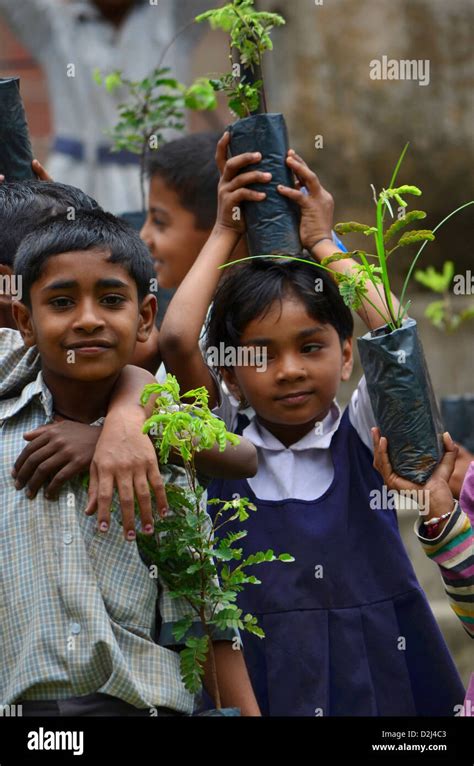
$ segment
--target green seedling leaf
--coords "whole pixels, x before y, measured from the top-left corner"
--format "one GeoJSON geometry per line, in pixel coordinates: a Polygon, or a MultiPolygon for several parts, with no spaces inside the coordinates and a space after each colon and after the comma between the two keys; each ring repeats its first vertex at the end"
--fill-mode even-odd
{"type": "Polygon", "coordinates": [[[105,81],[104,79],[106,89],[109,93],[113,93],[117,88],[121,87],[123,83],[121,73],[116,71],[105,76],[105,81]]]}
{"type": "Polygon", "coordinates": [[[427,214],[423,211],[415,210],[406,213],[404,217],[396,220],[387,230],[384,235],[384,244],[388,244],[398,232],[415,221],[425,219],[427,214]]]}
{"type": "Polygon", "coordinates": [[[398,187],[389,189],[381,193],[393,198],[397,195],[410,194],[410,195],[421,196],[422,192],[419,188],[413,185],[405,185],[398,187]]]}
{"type": "Polygon", "coordinates": [[[350,222],[340,223],[336,224],[334,228],[337,234],[342,235],[349,233],[370,233],[373,231],[377,231],[375,227],[371,227],[368,225],[352,221],[350,222]]]}
{"type": "Polygon", "coordinates": [[[421,242],[426,241],[432,241],[436,238],[432,231],[428,230],[413,230],[403,234],[397,244],[397,247],[402,247],[407,246],[421,242]]]}
{"type": "Polygon", "coordinates": [[[214,89],[210,82],[207,78],[198,78],[187,90],[185,94],[185,106],[190,109],[199,111],[206,110],[213,110],[217,108],[217,101],[214,89]]]}
{"type": "Polygon", "coordinates": [[[443,272],[438,272],[433,266],[429,266],[426,270],[417,270],[414,275],[414,277],[417,281],[433,291],[443,294],[448,291],[454,276],[455,268],[453,261],[446,261],[443,266],[443,272]]]}

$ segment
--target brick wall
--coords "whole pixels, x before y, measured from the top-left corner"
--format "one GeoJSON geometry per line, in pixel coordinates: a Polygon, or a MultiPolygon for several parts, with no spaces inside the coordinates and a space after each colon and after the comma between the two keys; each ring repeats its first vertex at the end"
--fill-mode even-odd
{"type": "Polygon", "coordinates": [[[3,20],[0,19],[0,77],[20,76],[21,82],[21,90],[27,114],[34,153],[40,161],[44,160],[47,152],[51,130],[51,124],[47,89],[46,82],[41,69],[31,57],[27,50],[20,45],[3,20]]]}

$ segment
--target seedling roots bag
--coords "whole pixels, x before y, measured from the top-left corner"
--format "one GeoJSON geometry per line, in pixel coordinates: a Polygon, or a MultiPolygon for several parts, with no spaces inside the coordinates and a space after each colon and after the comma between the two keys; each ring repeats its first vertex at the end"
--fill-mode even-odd
{"type": "Polygon", "coordinates": [[[21,181],[35,178],[31,165],[33,157],[25,114],[19,88],[19,78],[4,79],[0,77],[0,173],[4,175],[7,181],[21,181]]]}
{"type": "Polygon", "coordinates": [[[294,202],[282,196],[275,187],[280,184],[294,188],[293,174],[286,164],[286,159],[289,147],[287,126],[282,114],[258,114],[237,121],[228,128],[231,135],[230,146],[230,155],[234,156],[247,152],[261,152],[262,161],[254,166],[247,166],[243,172],[247,172],[255,167],[264,172],[269,172],[273,175],[269,184],[254,184],[248,187],[267,194],[267,198],[260,202],[244,202],[242,206],[248,230],[247,238],[250,256],[279,254],[296,255],[301,253],[302,249],[299,237],[299,208],[294,202]]]}
{"type": "Polygon", "coordinates": [[[383,436],[387,437],[391,463],[395,472],[416,483],[424,483],[432,473],[443,454],[443,425],[433,390],[415,320],[407,319],[401,328],[391,331],[385,326],[369,333],[358,339],[358,347],[375,418],[383,436]]]}

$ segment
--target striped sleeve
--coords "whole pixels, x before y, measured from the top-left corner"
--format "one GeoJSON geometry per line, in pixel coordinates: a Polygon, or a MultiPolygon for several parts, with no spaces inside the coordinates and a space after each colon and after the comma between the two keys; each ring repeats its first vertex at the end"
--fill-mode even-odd
{"type": "Polygon", "coordinates": [[[427,556],[438,565],[444,584],[450,605],[468,634],[474,639],[474,534],[468,517],[459,506],[440,535],[436,538],[430,539],[424,538],[420,533],[422,519],[415,522],[415,532],[427,556]]]}

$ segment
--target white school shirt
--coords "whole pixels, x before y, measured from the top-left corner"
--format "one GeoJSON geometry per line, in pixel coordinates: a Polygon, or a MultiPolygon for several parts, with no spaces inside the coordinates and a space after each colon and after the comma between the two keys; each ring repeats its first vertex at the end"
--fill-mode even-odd
{"type": "MultiPolygon", "coordinates": [[[[258,473],[252,478],[248,479],[248,483],[257,497],[262,500],[279,500],[287,498],[303,500],[315,500],[324,494],[333,481],[334,473],[330,447],[332,438],[340,423],[342,410],[334,399],[329,412],[322,422],[319,434],[313,429],[301,439],[287,448],[259,422],[253,409],[249,408],[242,412],[250,419],[250,424],[244,428],[242,435],[258,449],[258,473]]],[[[362,377],[349,402],[349,419],[364,444],[373,452],[371,428],[377,426],[370,401],[365,377],[362,377]]],[[[231,432],[236,427],[239,404],[232,395],[227,394],[221,383],[221,404],[212,411],[222,418],[231,432]]]]}

